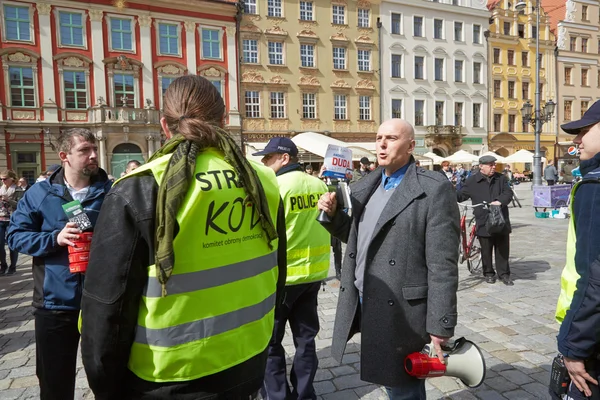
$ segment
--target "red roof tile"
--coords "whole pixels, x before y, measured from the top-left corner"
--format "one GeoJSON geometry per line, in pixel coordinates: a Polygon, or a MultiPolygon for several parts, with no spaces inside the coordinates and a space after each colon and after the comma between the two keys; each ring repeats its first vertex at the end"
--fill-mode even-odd
{"type": "Polygon", "coordinates": [[[550,20],[550,28],[551,32],[555,35],[557,34],[557,28],[558,22],[565,19],[566,5],[566,0],[541,0],[542,7],[544,11],[548,16],[550,20]]]}

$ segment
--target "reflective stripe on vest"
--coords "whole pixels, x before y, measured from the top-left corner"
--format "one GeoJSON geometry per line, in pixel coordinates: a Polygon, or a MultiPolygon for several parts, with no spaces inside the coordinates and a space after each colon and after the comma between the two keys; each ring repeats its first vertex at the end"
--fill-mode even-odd
{"type": "Polygon", "coordinates": [[[580,277],[576,270],[575,262],[576,246],[575,217],[573,213],[574,200],[575,194],[581,183],[581,181],[574,186],[570,195],[570,219],[568,227],[568,232],[566,250],[566,264],[561,275],[561,289],[557,304],[555,315],[557,322],[562,323],[568,310],[569,310],[576,288],[577,281],[580,277]]]}
{"type": "Polygon", "coordinates": [[[293,171],[278,176],[280,194],[284,202],[287,239],[287,274],[286,285],[292,285],[313,282],[327,278],[330,264],[330,234],[316,220],[318,215],[317,202],[321,195],[329,190],[321,180],[300,171],[293,171]]]}
{"type": "MultiPolygon", "coordinates": [[[[228,369],[245,361],[264,351],[272,337],[276,286],[278,274],[276,253],[277,241],[273,242],[274,249],[270,249],[258,219],[258,213],[253,204],[243,204],[246,195],[232,166],[224,161],[223,153],[215,149],[206,149],[197,157],[195,178],[177,215],[179,230],[173,242],[176,263],[172,275],[166,285],[167,296],[162,297],[162,290],[153,265],[148,267],[148,281],[141,298],[137,327],[128,366],[135,375],[149,382],[177,382],[193,380],[228,369]]],[[[280,199],[276,179],[272,170],[251,162],[262,182],[267,199],[271,218],[275,223],[280,199]]],[[[166,155],[137,169],[131,175],[151,172],[160,186],[170,156],[166,155]]]]}

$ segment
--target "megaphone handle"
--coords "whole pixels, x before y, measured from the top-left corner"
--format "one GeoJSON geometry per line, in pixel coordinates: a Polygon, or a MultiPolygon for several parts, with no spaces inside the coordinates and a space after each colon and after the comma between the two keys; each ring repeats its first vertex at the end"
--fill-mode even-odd
{"type": "Polygon", "coordinates": [[[320,212],[317,218],[317,221],[321,223],[331,223],[331,219],[330,218],[325,211],[320,211],[320,212]]]}

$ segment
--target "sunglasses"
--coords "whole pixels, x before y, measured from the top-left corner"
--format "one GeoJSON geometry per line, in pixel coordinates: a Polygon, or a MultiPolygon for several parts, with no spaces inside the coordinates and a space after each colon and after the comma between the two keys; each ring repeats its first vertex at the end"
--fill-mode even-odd
{"type": "Polygon", "coordinates": [[[4,178],[0,178],[0,180],[4,181],[7,180],[12,179],[7,177],[6,177],[4,178]]]}

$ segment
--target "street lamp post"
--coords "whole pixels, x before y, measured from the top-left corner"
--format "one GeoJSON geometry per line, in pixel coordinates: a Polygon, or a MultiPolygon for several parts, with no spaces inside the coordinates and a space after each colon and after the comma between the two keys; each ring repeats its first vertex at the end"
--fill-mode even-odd
{"type": "MultiPolygon", "coordinates": [[[[541,106],[540,81],[540,53],[539,49],[540,23],[540,9],[539,0],[536,0],[535,4],[536,18],[536,79],[535,106],[535,111],[532,116],[532,106],[528,100],[523,106],[521,111],[524,122],[529,122],[534,126],[535,148],[533,160],[533,186],[542,185],[541,152],[540,145],[541,132],[543,123],[549,121],[553,115],[556,104],[551,99],[546,103],[543,112],[541,106]]],[[[525,9],[528,4],[524,1],[519,1],[514,7],[518,11],[525,9]]]]}

